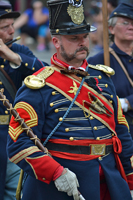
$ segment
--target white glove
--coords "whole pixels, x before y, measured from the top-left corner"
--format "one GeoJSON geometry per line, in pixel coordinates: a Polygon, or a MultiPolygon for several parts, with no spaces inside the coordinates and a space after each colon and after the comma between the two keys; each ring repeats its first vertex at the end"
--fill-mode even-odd
{"type": "Polygon", "coordinates": [[[79,192],[77,188],[78,186],[79,188],[79,184],[76,176],[75,173],[74,173],[68,169],[66,168],[64,168],[68,171],[66,173],[57,178],[54,182],[56,187],[57,187],[58,191],[66,192],[69,195],[67,196],[71,196],[73,195],[74,200],[80,200],[79,192]]]}
{"type": "Polygon", "coordinates": [[[132,199],[133,199],[133,190],[130,190],[132,199]]]}
{"type": "Polygon", "coordinates": [[[126,99],[122,98],[120,98],[121,105],[124,112],[127,112],[128,110],[128,103],[126,103],[126,99]]]}

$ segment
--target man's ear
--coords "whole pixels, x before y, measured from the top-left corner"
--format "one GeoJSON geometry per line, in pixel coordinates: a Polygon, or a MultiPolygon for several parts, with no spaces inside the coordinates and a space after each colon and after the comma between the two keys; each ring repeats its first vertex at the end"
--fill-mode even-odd
{"type": "Polygon", "coordinates": [[[54,45],[57,50],[60,46],[60,42],[59,38],[54,36],[52,39],[54,45]]]}
{"type": "Polygon", "coordinates": [[[110,26],[108,28],[110,32],[110,33],[114,35],[114,27],[110,26]]]}

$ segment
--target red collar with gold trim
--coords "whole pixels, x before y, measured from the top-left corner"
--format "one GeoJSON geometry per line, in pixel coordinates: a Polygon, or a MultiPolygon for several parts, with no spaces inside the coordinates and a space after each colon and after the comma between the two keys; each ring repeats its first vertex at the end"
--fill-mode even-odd
{"type": "MultiPolygon", "coordinates": [[[[51,63],[52,65],[56,65],[61,67],[64,68],[68,68],[68,70],[70,66],[66,63],[62,61],[57,58],[57,53],[55,53],[51,58],[51,63]]],[[[86,58],[83,62],[83,64],[78,68],[76,69],[81,69],[85,70],[88,64],[86,58]]]]}

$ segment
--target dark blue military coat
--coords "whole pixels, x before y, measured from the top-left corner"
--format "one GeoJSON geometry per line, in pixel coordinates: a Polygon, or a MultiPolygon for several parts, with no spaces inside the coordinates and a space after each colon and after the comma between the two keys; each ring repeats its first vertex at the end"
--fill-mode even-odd
{"type": "MultiPolygon", "coordinates": [[[[132,108],[133,108],[133,88],[130,83],[128,79],[125,74],[120,65],[116,59],[111,53],[110,56],[110,65],[115,71],[115,75],[111,77],[112,80],[114,84],[116,91],[116,92],[120,99],[121,98],[127,98],[132,108]]],[[[133,79],[133,69],[132,71],[133,63],[133,57],[120,50],[114,43],[112,46],[112,48],[116,53],[119,57],[126,69],[131,79],[132,81],[133,79]]],[[[104,64],[103,51],[101,51],[101,52],[94,56],[89,58],[87,62],[93,65],[100,64],[104,64]]],[[[131,116],[129,117],[133,118],[133,110],[127,111],[129,112],[123,113],[127,116],[131,116]]],[[[130,131],[133,139],[133,121],[132,124],[128,124],[130,125],[130,131]]]]}
{"type": "MultiPolygon", "coordinates": [[[[47,158],[42,151],[35,147],[34,142],[30,140],[28,136],[13,119],[10,125],[8,140],[8,153],[11,161],[17,164],[28,174],[28,176],[24,183],[23,192],[23,200],[42,200],[47,199],[51,200],[55,199],[62,200],[73,199],[73,197],[69,197],[66,193],[57,191],[57,189],[52,180],[54,166],[49,164],[47,158]],[[44,183],[46,182],[50,182],[50,184],[44,183]]],[[[131,200],[130,191],[127,183],[121,176],[117,168],[113,151],[110,151],[105,155],[95,159],[90,160],[84,159],[82,152],[77,152],[77,154],[71,154],[74,150],[65,156],[62,147],[52,152],[53,152],[53,157],[61,166],[68,168],[76,174],[80,185],[79,190],[86,200],[100,200],[100,187],[99,166],[100,164],[104,172],[106,182],[111,196],[111,200],[126,199],[131,200]]],[[[26,123],[32,128],[35,134],[43,142],[62,118],[71,103],[71,99],[67,98],[62,93],[60,89],[56,88],[49,83],[47,83],[47,78],[45,86],[39,89],[31,89],[24,86],[19,89],[15,102],[15,107],[20,114],[21,117],[25,118],[26,123]]],[[[113,135],[113,130],[111,130],[106,122],[88,113],[86,113],[76,102],[63,122],[54,133],[52,137],[50,138],[52,142],[59,141],[74,144],[78,141],[81,145],[88,140],[97,141],[112,139],[113,135]]],[[[99,82],[98,86],[102,89],[102,95],[114,106],[114,112],[115,130],[122,143],[123,150],[120,155],[121,161],[124,167],[127,176],[129,177],[133,172],[130,159],[133,153],[133,146],[130,134],[129,135],[126,122],[123,117],[118,99],[117,99],[114,87],[111,79],[103,72],[89,67],[88,72],[91,75],[86,77],[86,83],[90,77],[97,78],[99,82]]],[[[68,82],[63,81],[58,80],[60,84],[64,84],[66,93],[70,92],[76,88],[75,79],[70,88],[68,82]]],[[[98,95],[98,93],[91,88],[91,91],[98,95]]],[[[40,73],[40,77],[42,78],[43,74],[40,73]]],[[[51,74],[51,80],[53,80],[53,76],[51,74]]],[[[43,76],[46,78],[46,72],[43,76]]],[[[62,78],[65,75],[61,75],[62,78]]]]}
{"type": "MultiPolygon", "coordinates": [[[[9,61],[4,59],[0,58],[0,64],[1,66],[7,73],[12,80],[17,90],[22,84],[22,82],[27,75],[31,74],[47,64],[42,62],[36,58],[33,54],[27,47],[19,45],[14,43],[11,48],[11,50],[17,53],[21,56],[22,62],[19,68],[15,69],[11,68],[9,61]]],[[[3,198],[4,190],[5,186],[5,182],[6,166],[7,160],[6,147],[8,130],[9,120],[10,116],[8,110],[7,112],[6,108],[1,101],[0,104],[0,199],[2,200],[3,198]]],[[[13,105],[13,98],[3,84],[1,78],[0,80],[0,89],[3,88],[4,88],[4,93],[9,100],[13,105]]]]}

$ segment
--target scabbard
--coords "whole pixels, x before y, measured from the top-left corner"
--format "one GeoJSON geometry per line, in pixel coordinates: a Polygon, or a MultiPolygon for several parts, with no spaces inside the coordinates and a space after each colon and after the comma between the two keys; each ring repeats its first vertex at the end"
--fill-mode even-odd
{"type": "Polygon", "coordinates": [[[16,200],[21,200],[21,194],[22,184],[24,172],[21,168],[21,170],[18,183],[16,191],[16,200]]]}

